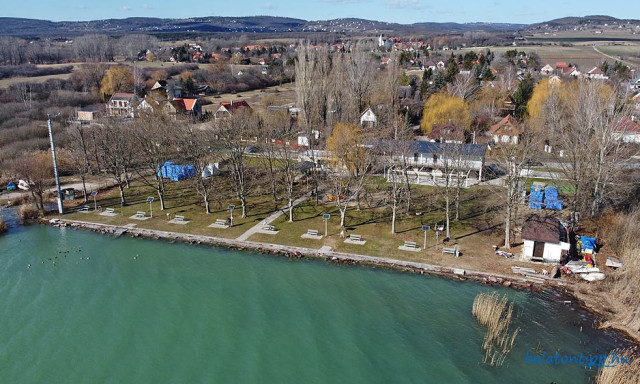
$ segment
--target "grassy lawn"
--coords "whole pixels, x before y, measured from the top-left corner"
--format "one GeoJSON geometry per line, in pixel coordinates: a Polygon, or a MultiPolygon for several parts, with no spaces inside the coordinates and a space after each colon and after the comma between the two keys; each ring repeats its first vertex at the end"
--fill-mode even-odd
{"type": "MultiPolygon", "coordinates": [[[[257,223],[263,220],[274,210],[275,206],[268,196],[257,196],[248,198],[248,218],[241,218],[240,201],[227,195],[220,198],[212,197],[211,202],[212,213],[206,215],[202,199],[189,186],[188,182],[169,182],[165,195],[166,209],[161,211],[158,197],[153,189],[139,182],[132,183],[131,188],[124,191],[129,205],[121,208],[118,189],[114,189],[100,193],[97,197],[97,204],[103,208],[114,208],[119,215],[114,217],[102,216],[94,212],[88,213],[75,212],[64,215],[65,219],[89,221],[115,225],[124,225],[133,223],[140,228],[195,234],[228,238],[234,238],[240,235],[257,223]],[[216,219],[226,220],[229,216],[227,208],[231,204],[235,205],[233,227],[226,229],[209,228],[208,225],[215,223],[216,219]],[[146,200],[148,196],[154,196],[153,209],[153,218],[143,221],[129,218],[139,211],[144,211],[149,216],[149,205],[146,200]],[[168,223],[167,213],[173,216],[182,214],[189,223],[185,225],[173,224],[168,223]]],[[[229,190],[229,185],[224,185],[220,187],[229,190]]],[[[82,199],[74,201],[81,205],[82,199]]],[[[93,207],[93,203],[90,198],[89,206],[93,207]]]]}
{"type": "MultiPolygon", "coordinates": [[[[361,235],[366,245],[345,244],[340,237],[340,215],[336,206],[326,200],[316,207],[315,200],[305,201],[294,209],[294,223],[288,223],[288,215],[282,215],[272,223],[279,232],[275,235],[255,234],[248,240],[317,249],[328,245],[335,251],[361,254],[387,258],[501,273],[510,273],[510,267],[516,262],[494,255],[492,245],[499,244],[504,235],[501,229],[500,195],[490,188],[478,187],[461,191],[461,221],[452,221],[451,230],[452,237],[447,246],[457,245],[463,256],[459,258],[441,252],[443,233],[440,238],[439,249],[435,250],[435,234],[433,230],[427,233],[427,248],[418,252],[401,251],[397,248],[406,241],[414,241],[422,248],[424,237],[421,224],[433,226],[437,222],[442,223],[445,219],[441,190],[435,187],[413,186],[412,191],[413,200],[411,214],[405,214],[403,206],[399,209],[395,235],[391,233],[391,208],[381,203],[385,185],[379,178],[372,178],[368,193],[363,196],[361,211],[354,206],[347,208],[345,237],[351,234],[361,235]],[[328,225],[328,236],[318,240],[300,238],[309,229],[317,230],[324,235],[325,227],[322,217],[326,212],[331,215],[328,225]]],[[[135,181],[129,189],[125,191],[129,204],[121,209],[117,188],[98,194],[98,203],[102,208],[113,207],[119,215],[112,217],[102,216],[95,212],[85,213],[76,212],[65,214],[64,219],[87,221],[116,225],[135,224],[139,228],[230,238],[235,238],[263,220],[276,209],[276,204],[262,192],[257,191],[248,201],[248,218],[242,218],[238,207],[234,212],[234,227],[227,229],[207,228],[218,219],[226,220],[228,216],[227,205],[232,204],[239,207],[239,201],[233,198],[230,185],[221,179],[218,191],[228,190],[219,197],[212,198],[212,213],[207,215],[198,195],[192,190],[187,182],[172,182],[167,185],[166,201],[167,209],[160,212],[158,199],[153,189],[135,181]],[[149,212],[148,196],[154,196],[154,218],[142,221],[129,218],[139,211],[149,212]],[[167,213],[183,215],[190,223],[182,225],[168,223],[167,213]]],[[[75,200],[75,204],[82,205],[81,200],[75,200]]],[[[516,248],[511,252],[518,254],[520,250],[516,248]]],[[[277,207],[285,205],[282,200],[277,207]]]]}

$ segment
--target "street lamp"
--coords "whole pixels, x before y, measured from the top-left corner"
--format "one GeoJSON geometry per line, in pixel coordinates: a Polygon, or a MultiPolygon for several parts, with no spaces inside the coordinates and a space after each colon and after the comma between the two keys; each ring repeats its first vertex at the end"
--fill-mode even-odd
{"type": "Polygon", "coordinates": [[[92,191],[91,194],[92,198],[93,196],[94,202],[94,211],[97,211],[97,204],[96,197],[98,193],[97,191],[92,191]]]}
{"type": "MultiPolygon", "coordinates": [[[[48,114],[47,126],[49,135],[52,154],[57,191],[57,196],[58,210],[60,214],[63,214],[63,209],[62,194],[60,184],[59,174],[58,169],[56,155],[54,142],[52,130],[52,126],[51,119],[52,121],[52,115],[48,114]]],[[[59,116],[57,115],[53,117],[59,116]]]]}
{"type": "Polygon", "coordinates": [[[330,214],[323,214],[323,219],[325,223],[325,237],[329,236],[328,235],[328,224],[327,226],[328,221],[330,218],[330,214]]]}
{"type": "Polygon", "coordinates": [[[228,209],[230,212],[230,227],[234,226],[233,225],[233,211],[235,207],[234,205],[230,205],[229,204],[228,209]]]}
{"type": "Polygon", "coordinates": [[[150,204],[154,201],[154,197],[148,197],[147,200],[148,204],[149,202],[150,210],[150,216],[152,219],[153,215],[152,208],[152,204],[150,204]]]}
{"type": "Polygon", "coordinates": [[[429,225],[422,225],[422,229],[424,232],[424,236],[423,249],[426,249],[427,245],[427,232],[431,229],[429,225]]]}

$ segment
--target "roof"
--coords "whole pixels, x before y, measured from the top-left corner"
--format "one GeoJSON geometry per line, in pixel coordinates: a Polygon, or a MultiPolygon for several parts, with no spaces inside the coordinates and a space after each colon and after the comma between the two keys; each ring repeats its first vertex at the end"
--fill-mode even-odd
{"type": "Polygon", "coordinates": [[[442,124],[434,124],[432,129],[428,136],[430,138],[436,140],[440,139],[449,140],[464,141],[465,138],[463,130],[457,127],[453,122],[449,121],[449,122],[442,124]]]}
{"type": "MultiPolygon", "coordinates": [[[[460,149],[460,153],[465,157],[470,158],[484,158],[486,151],[486,145],[472,144],[452,144],[435,142],[421,141],[411,141],[409,144],[409,150],[419,153],[430,155],[441,155],[446,152],[451,152],[451,148],[456,147],[460,149]]],[[[374,150],[383,151],[387,151],[400,146],[400,144],[394,140],[381,140],[376,140],[370,141],[370,145],[374,150]]]]}
{"type": "Polygon", "coordinates": [[[600,68],[596,66],[589,71],[587,73],[591,75],[604,75],[604,74],[600,68]]]}
{"type": "Polygon", "coordinates": [[[233,114],[236,110],[241,109],[247,109],[251,110],[251,108],[249,104],[244,100],[239,100],[241,101],[221,102],[220,105],[216,111],[216,113],[220,111],[225,111],[231,114],[233,114]]]}
{"type": "Polygon", "coordinates": [[[503,134],[518,135],[519,133],[518,129],[514,126],[514,118],[509,114],[499,122],[491,127],[489,131],[490,134],[498,134],[502,133],[503,134]]]}
{"type": "Polygon", "coordinates": [[[567,235],[566,230],[558,218],[547,216],[531,215],[524,220],[521,236],[523,240],[529,240],[548,243],[552,243],[567,242],[567,235]]]}
{"type": "Polygon", "coordinates": [[[135,94],[131,93],[119,93],[117,92],[112,95],[110,100],[131,100],[133,97],[134,99],[135,94]]]}
{"type": "Polygon", "coordinates": [[[567,67],[566,62],[556,62],[556,68],[562,68],[567,67]]]}
{"type": "Polygon", "coordinates": [[[186,111],[193,111],[195,105],[197,101],[197,99],[177,98],[176,97],[175,101],[179,101],[182,102],[183,106],[186,111]]]}
{"type": "Polygon", "coordinates": [[[620,132],[628,134],[640,134],[640,125],[633,120],[627,116],[624,116],[614,130],[617,132],[620,132]]]}

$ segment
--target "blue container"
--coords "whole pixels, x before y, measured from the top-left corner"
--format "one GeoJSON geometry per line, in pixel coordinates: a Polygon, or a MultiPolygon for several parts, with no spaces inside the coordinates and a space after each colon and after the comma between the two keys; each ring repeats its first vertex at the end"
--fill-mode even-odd
{"type": "Polygon", "coordinates": [[[530,201],[529,203],[529,207],[533,209],[540,210],[542,209],[542,203],[540,202],[534,202],[530,201]]]}

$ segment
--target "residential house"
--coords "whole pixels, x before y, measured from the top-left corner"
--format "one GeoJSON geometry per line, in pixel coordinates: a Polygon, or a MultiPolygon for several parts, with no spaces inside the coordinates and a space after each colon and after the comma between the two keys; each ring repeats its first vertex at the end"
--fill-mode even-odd
{"type": "Polygon", "coordinates": [[[587,72],[586,76],[591,79],[608,79],[608,78],[600,68],[596,66],[587,72]]]}
{"type": "Polygon", "coordinates": [[[186,114],[195,117],[202,115],[202,108],[201,104],[198,99],[192,98],[176,98],[170,102],[176,107],[176,111],[178,111],[186,114]]]}
{"type": "Polygon", "coordinates": [[[620,140],[625,143],[640,143],[640,125],[632,118],[625,116],[616,126],[614,129],[613,136],[618,140],[620,140]]]}
{"type": "Polygon", "coordinates": [[[432,60],[427,60],[424,64],[425,69],[430,69],[433,71],[435,71],[438,67],[436,63],[432,60]]]}
{"type": "Polygon", "coordinates": [[[451,121],[443,124],[434,124],[431,131],[428,136],[430,140],[435,142],[450,143],[463,143],[465,140],[464,130],[459,128],[451,121]]]}
{"type": "Polygon", "coordinates": [[[515,120],[512,115],[508,115],[499,122],[490,128],[489,133],[493,139],[495,144],[511,144],[515,145],[518,144],[519,135],[519,131],[515,124],[515,120]]]}
{"type": "Polygon", "coordinates": [[[391,60],[392,59],[388,57],[384,57],[382,58],[381,59],[381,64],[388,64],[391,60]]]}
{"type": "Polygon", "coordinates": [[[135,94],[131,93],[123,93],[117,92],[112,95],[110,99],[106,105],[107,114],[111,116],[134,117],[134,111],[137,104],[139,100],[135,94]]]}
{"type": "Polygon", "coordinates": [[[542,68],[540,69],[540,73],[545,76],[548,76],[552,74],[554,70],[555,69],[548,64],[547,64],[542,68]]]}
{"type": "Polygon", "coordinates": [[[521,237],[524,241],[523,250],[523,259],[555,263],[559,263],[563,254],[568,254],[570,247],[566,228],[562,224],[556,217],[532,215],[525,219],[522,229],[521,237]]]}
{"type": "Polygon", "coordinates": [[[252,109],[248,103],[244,100],[236,101],[234,103],[233,99],[231,102],[221,102],[219,106],[214,113],[214,118],[216,119],[229,117],[238,111],[252,111],[252,109]]]}
{"type": "Polygon", "coordinates": [[[377,125],[377,118],[371,107],[369,107],[361,114],[360,121],[360,125],[365,128],[375,128],[377,125]]]}
{"type": "Polygon", "coordinates": [[[171,100],[175,98],[178,98],[182,97],[182,88],[176,85],[174,81],[170,80],[158,80],[151,89],[151,93],[158,95],[171,100]]]}
{"type": "Polygon", "coordinates": [[[552,85],[560,85],[562,82],[561,78],[559,76],[555,75],[549,77],[549,84],[552,85]]]}

